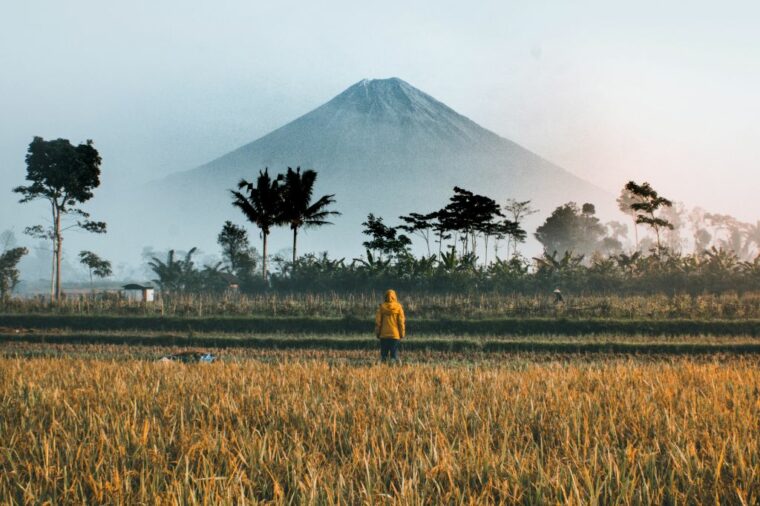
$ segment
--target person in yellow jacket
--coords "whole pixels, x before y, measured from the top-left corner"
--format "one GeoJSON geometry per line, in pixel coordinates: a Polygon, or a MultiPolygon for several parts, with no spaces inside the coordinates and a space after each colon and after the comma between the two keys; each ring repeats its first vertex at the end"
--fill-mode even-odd
{"type": "Polygon", "coordinates": [[[380,340],[381,350],[381,361],[386,361],[389,356],[394,361],[398,361],[398,349],[399,341],[405,337],[405,316],[403,308],[397,299],[396,291],[392,290],[387,290],[385,294],[385,302],[380,305],[376,313],[375,324],[375,335],[380,340]]]}

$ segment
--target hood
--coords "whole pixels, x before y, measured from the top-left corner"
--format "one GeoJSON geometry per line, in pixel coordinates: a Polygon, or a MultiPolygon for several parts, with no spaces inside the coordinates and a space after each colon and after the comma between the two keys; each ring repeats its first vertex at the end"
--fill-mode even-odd
{"type": "Polygon", "coordinates": [[[386,313],[399,313],[401,310],[401,306],[398,302],[396,292],[393,290],[387,290],[385,294],[385,302],[381,306],[381,310],[386,313]]]}

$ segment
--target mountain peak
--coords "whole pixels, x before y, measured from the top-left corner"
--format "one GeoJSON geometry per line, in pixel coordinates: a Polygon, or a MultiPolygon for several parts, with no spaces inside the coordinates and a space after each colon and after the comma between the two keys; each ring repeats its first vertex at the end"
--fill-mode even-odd
{"type": "Polygon", "coordinates": [[[390,111],[412,113],[420,109],[429,109],[431,105],[440,104],[429,96],[399,78],[394,77],[385,79],[364,79],[351,86],[325,105],[330,107],[353,110],[365,114],[382,115],[390,111]]]}
{"type": "Polygon", "coordinates": [[[460,149],[463,143],[492,144],[497,137],[426,93],[397,77],[380,79],[364,79],[351,86],[322,106],[306,116],[317,116],[333,125],[340,123],[354,131],[358,128],[366,134],[366,139],[359,139],[361,145],[370,146],[383,144],[383,131],[390,135],[392,144],[403,143],[413,150],[436,145],[436,150],[460,149]]]}
{"type": "Polygon", "coordinates": [[[444,205],[454,185],[488,195],[502,202],[508,197],[532,201],[544,211],[567,201],[604,202],[599,190],[524,148],[485,129],[434,98],[399,78],[365,79],[355,83],[326,103],[283,126],[191,172],[177,174],[161,189],[178,200],[169,207],[185,212],[192,209],[193,226],[201,227],[208,238],[213,236],[218,224],[229,217],[229,206],[221,206],[219,198],[241,178],[254,178],[263,167],[278,172],[291,165],[318,170],[320,188],[338,196],[343,217],[330,231],[318,234],[326,241],[320,245],[312,243],[315,252],[327,248],[334,254],[356,254],[340,246],[349,237],[361,237],[360,224],[369,212],[391,217],[410,211],[430,211],[444,205]]]}
{"type": "Polygon", "coordinates": [[[397,77],[389,77],[391,78],[373,79],[364,78],[355,85],[374,86],[387,86],[403,84],[408,86],[412,86],[407,83],[401,79],[397,77]]]}
{"type": "Polygon", "coordinates": [[[296,157],[303,164],[318,166],[339,165],[346,161],[351,164],[371,166],[381,163],[387,166],[403,165],[412,155],[433,165],[434,161],[475,152],[477,156],[513,149],[510,142],[483,128],[434,98],[396,76],[382,79],[363,79],[355,83],[326,103],[265,136],[201,167],[219,171],[223,167],[247,165],[258,158],[266,165],[290,163],[296,157]]]}

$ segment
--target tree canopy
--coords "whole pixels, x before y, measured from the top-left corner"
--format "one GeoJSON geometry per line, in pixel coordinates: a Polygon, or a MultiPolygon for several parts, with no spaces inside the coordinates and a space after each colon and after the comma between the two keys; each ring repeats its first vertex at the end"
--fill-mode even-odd
{"type": "Polygon", "coordinates": [[[105,233],[107,225],[103,222],[89,221],[90,215],[78,206],[93,198],[94,191],[100,184],[100,173],[101,157],[90,140],[76,146],[72,145],[68,139],[45,140],[41,137],[34,137],[28,148],[26,159],[27,170],[26,177],[30,184],[14,188],[14,192],[22,196],[20,202],[24,203],[36,200],[46,200],[51,204],[52,226],[47,232],[40,225],[27,228],[35,237],[48,237],[52,239],[55,264],[53,276],[54,282],[51,298],[60,299],[61,291],[61,268],[63,233],[65,230],[76,227],[93,233],[105,233]],[[63,224],[63,218],[69,215],[77,216],[78,220],[72,225],[63,224]]]}
{"type": "Polygon", "coordinates": [[[537,228],[535,236],[548,254],[558,253],[564,255],[569,252],[584,255],[590,254],[598,249],[600,242],[604,236],[606,229],[595,215],[595,207],[590,204],[584,204],[582,208],[578,208],[577,203],[569,202],[556,208],[543,224],[537,228]]]}

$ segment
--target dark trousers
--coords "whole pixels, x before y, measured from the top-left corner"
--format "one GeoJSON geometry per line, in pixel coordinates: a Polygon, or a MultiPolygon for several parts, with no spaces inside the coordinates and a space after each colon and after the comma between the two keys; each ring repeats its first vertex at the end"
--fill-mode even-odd
{"type": "Polygon", "coordinates": [[[381,338],[380,341],[381,361],[385,361],[389,358],[394,361],[398,361],[398,356],[399,340],[391,338],[381,338]]]}

